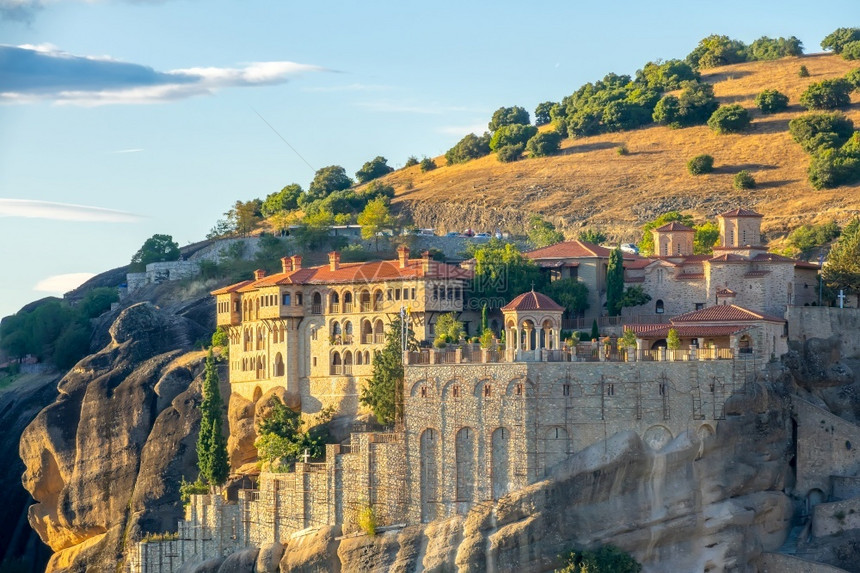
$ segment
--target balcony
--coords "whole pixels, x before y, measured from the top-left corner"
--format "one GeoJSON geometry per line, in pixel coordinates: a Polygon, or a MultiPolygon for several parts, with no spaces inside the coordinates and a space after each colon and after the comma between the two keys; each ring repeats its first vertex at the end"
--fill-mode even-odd
{"type": "Polygon", "coordinates": [[[330,307],[331,309],[330,313],[339,313],[340,311],[340,304],[338,303],[331,303],[330,307]]]}
{"type": "Polygon", "coordinates": [[[317,303],[316,304],[312,304],[311,311],[312,314],[316,314],[317,315],[321,314],[321,304],[317,303]]]}

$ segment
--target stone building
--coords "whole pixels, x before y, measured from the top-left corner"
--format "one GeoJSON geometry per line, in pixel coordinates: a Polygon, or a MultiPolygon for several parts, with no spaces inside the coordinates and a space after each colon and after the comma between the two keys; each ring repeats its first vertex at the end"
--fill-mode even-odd
{"type": "Polygon", "coordinates": [[[354,415],[358,409],[359,385],[370,375],[373,355],[384,343],[386,326],[401,310],[405,311],[417,341],[432,339],[434,321],[439,313],[463,311],[465,290],[472,277],[471,272],[457,266],[433,261],[426,251],[420,259],[409,259],[409,248],[400,247],[397,261],[377,261],[361,263],[341,263],[339,252],[330,252],[328,266],[302,267],[302,256],[283,257],[282,272],[268,276],[261,270],[255,271],[254,278],[213,291],[217,307],[217,324],[229,332],[229,373],[232,391],[252,402],[274,387],[286,388],[292,407],[300,404],[304,413],[312,413],[331,405],[341,414],[354,415]]]}

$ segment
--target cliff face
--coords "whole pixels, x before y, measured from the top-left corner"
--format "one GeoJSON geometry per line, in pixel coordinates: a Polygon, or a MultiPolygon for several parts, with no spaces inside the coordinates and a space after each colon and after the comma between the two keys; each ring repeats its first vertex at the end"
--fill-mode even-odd
{"type": "Polygon", "coordinates": [[[82,360],[58,384],[59,395],[55,402],[42,410],[25,430],[20,441],[20,455],[26,466],[22,483],[37,502],[29,510],[29,524],[55,552],[46,570],[106,571],[115,569],[125,548],[146,532],[169,531],[183,514],[177,489],[182,476],[196,477],[194,444],[199,417],[200,387],[203,353],[186,353],[189,347],[204,331],[198,324],[141,302],[124,310],[109,329],[110,342],[100,351],[82,360]]]}

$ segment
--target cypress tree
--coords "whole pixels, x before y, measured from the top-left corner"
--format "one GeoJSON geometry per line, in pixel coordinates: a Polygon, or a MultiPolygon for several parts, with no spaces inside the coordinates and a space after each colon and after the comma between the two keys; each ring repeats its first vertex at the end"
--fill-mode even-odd
{"type": "Polygon", "coordinates": [[[623,260],[621,250],[616,247],[610,254],[607,272],[606,284],[607,294],[607,301],[606,305],[609,316],[618,316],[621,311],[624,285],[623,270],[623,260]]]}
{"type": "Polygon", "coordinates": [[[488,312],[487,305],[485,302],[482,307],[481,320],[481,332],[478,334],[481,334],[488,329],[488,312]]]}
{"type": "Polygon", "coordinates": [[[203,387],[203,400],[201,406],[201,421],[197,444],[198,464],[200,479],[211,485],[221,485],[226,481],[229,470],[226,448],[226,440],[222,433],[223,404],[219,387],[220,381],[211,348],[205,363],[205,375],[203,387]]]}

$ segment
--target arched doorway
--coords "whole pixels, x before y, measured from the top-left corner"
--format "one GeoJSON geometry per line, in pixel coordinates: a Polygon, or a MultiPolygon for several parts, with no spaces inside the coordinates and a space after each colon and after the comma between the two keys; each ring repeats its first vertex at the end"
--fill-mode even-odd
{"type": "Polygon", "coordinates": [[[503,427],[499,427],[493,433],[491,437],[491,453],[492,485],[493,499],[498,499],[507,493],[512,490],[510,475],[509,449],[510,435],[510,431],[503,427]]]}

